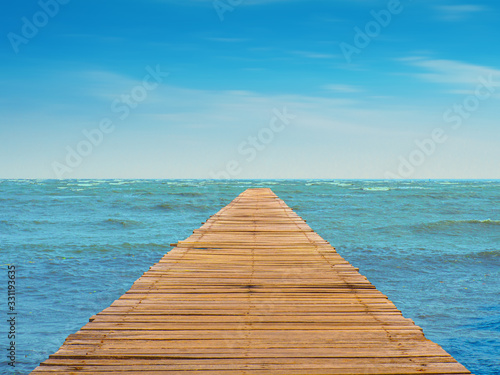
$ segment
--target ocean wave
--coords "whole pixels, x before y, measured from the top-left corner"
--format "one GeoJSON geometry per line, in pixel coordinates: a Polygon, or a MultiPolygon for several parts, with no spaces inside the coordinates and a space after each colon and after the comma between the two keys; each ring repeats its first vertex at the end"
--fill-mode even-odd
{"type": "Polygon", "coordinates": [[[492,250],[488,251],[484,251],[477,253],[476,253],[471,256],[476,257],[482,259],[488,259],[500,257],[500,250],[492,250]]]}
{"type": "Polygon", "coordinates": [[[179,211],[183,212],[188,211],[194,211],[203,212],[213,210],[213,205],[208,204],[178,203],[163,203],[155,206],[154,205],[154,209],[172,211],[179,211]]]}
{"type": "Polygon", "coordinates": [[[127,181],[123,181],[121,182],[109,182],[109,185],[113,185],[116,186],[123,185],[131,183],[127,181]]]}
{"type": "Polygon", "coordinates": [[[17,225],[16,224],[6,220],[0,220],[0,226],[9,227],[17,227],[17,225]]]}
{"type": "Polygon", "coordinates": [[[182,204],[180,208],[184,210],[188,210],[200,212],[211,211],[213,210],[213,206],[209,204],[182,204]]]}
{"type": "Polygon", "coordinates": [[[321,186],[325,187],[332,186],[338,186],[343,187],[352,186],[353,184],[354,183],[349,183],[330,181],[311,181],[306,183],[305,182],[304,186],[321,186]]]}
{"type": "Polygon", "coordinates": [[[76,184],[76,186],[83,187],[90,187],[97,186],[100,184],[98,183],[78,183],[80,184],[76,184]]]}
{"type": "Polygon", "coordinates": [[[33,223],[31,224],[40,225],[55,224],[55,222],[46,220],[35,220],[31,222],[33,223]]]}
{"type": "Polygon", "coordinates": [[[366,188],[362,188],[362,190],[367,191],[388,191],[392,190],[391,188],[387,187],[364,187],[366,188]]]}
{"type": "Polygon", "coordinates": [[[119,244],[94,244],[86,245],[64,246],[65,248],[49,249],[45,246],[40,247],[38,253],[43,254],[49,252],[54,252],[60,256],[68,256],[78,254],[103,254],[107,253],[115,255],[119,255],[124,253],[124,251],[131,252],[138,255],[138,251],[142,252],[146,250],[160,251],[165,252],[171,248],[168,243],[163,244],[161,243],[130,243],[126,242],[119,244]]]}
{"type": "Polygon", "coordinates": [[[172,195],[186,197],[197,197],[202,196],[205,194],[198,192],[173,192],[168,194],[172,195]]]}
{"type": "Polygon", "coordinates": [[[117,247],[124,248],[129,250],[134,249],[142,249],[146,248],[153,249],[171,249],[170,243],[130,243],[126,242],[119,246],[115,245],[115,247],[117,247]]]}
{"type": "MultiPolygon", "coordinates": [[[[52,193],[47,195],[55,197],[50,199],[53,202],[62,202],[63,199],[69,199],[88,198],[92,198],[91,196],[87,195],[61,195],[57,193],[52,193]]],[[[33,200],[30,202],[35,203],[38,201],[33,200]]]]}
{"type": "Polygon", "coordinates": [[[436,222],[428,223],[421,225],[422,228],[431,229],[448,228],[448,227],[473,225],[478,226],[482,226],[487,227],[500,225],[500,220],[496,220],[486,219],[484,220],[471,219],[467,220],[445,220],[436,222]]]}
{"type": "Polygon", "coordinates": [[[142,195],[154,195],[156,194],[152,192],[152,191],[140,189],[141,190],[133,190],[132,192],[133,194],[142,195]]]}
{"type": "Polygon", "coordinates": [[[156,205],[155,208],[165,210],[174,210],[176,208],[175,205],[174,205],[167,203],[161,203],[163,204],[156,205]]]}
{"type": "Polygon", "coordinates": [[[111,218],[107,220],[106,219],[106,223],[114,224],[118,224],[124,227],[126,227],[142,225],[142,223],[137,221],[132,220],[120,219],[111,218]]]}
{"type": "Polygon", "coordinates": [[[426,190],[429,189],[421,186],[420,186],[399,186],[395,189],[398,190],[426,190]]]}
{"type": "Polygon", "coordinates": [[[494,250],[488,250],[477,252],[470,252],[463,254],[444,254],[440,256],[443,262],[451,262],[453,263],[462,262],[466,265],[472,261],[488,262],[492,262],[500,260],[500,249],[496,249],[494,250]]]}

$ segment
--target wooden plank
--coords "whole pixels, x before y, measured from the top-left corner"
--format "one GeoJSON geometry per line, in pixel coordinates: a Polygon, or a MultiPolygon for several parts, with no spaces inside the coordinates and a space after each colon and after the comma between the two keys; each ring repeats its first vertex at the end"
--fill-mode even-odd
{"type": "Polygon", "coordinates": [[[110,306],[89,319],[89,323],[68,337],[61,348],[32,372],[32,374],[177,374],[289,374],[470,374],[467,370],[438,345],[426,339],[421,330],[411,319],[404,318],[399,310],[365,278],[269,189],[248,189],[210,218],[186,240],[173,244],[174,248],[132,285],[131,289],[110,306]]]}

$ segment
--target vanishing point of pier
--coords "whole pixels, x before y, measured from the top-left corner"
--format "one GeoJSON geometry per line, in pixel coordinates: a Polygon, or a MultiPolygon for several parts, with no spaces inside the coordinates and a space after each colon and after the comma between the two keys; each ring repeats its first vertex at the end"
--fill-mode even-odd
{"type": "Polygon", "coordinates": [[[31,373],[36,375],[83,374],[112,375],[204,374],[292,375],[299,374],[471,374],[437,344],[425,338],[421,328],[408,319],[378,290],[269,189],[248,189],[213,216],[187,239],[176,244],[174,248],[132,285],[131,289],[104,310],[91,318],[89,323],[68,337],[60,349],[31,373]]]}

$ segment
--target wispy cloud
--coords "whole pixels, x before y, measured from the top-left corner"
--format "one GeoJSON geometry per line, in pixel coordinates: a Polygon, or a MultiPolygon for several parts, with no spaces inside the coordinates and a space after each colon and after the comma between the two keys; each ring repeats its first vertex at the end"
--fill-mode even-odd
{"type": "Polygon", "coordinates": [[[449,5],[447,6],[437,6],[436,8],[438,11],[440,16],[443,20],[450,21],[459,21],[464,19],[474,13],[482,12],[487,10],[487,8],[483,6],[477,5],[449,5]]]}
{"type": "Polygon", "coordinates": [[[428,71],[424,73],[415,73],[416,76],[424,80],[432,82],[453,85],[470,85],[477,84],[479,76],[486,77],[493,76],[497,82],[500,80],[500,69],[499,69],[452,60],[443,60],[419,58],[407,59],[406,62],[412,65],[428,71]]]}
{"type": "Polygon", "coordinates": [[[298,117],[294,122],[294,128],[301,131],[316,133],[326,131],[331,136],[342,134],[365,136],[371,133],[374,137],[401,136],[401,124],[417,124],[425,122],[425,118],[415,113],[409,115],[408,109],[395,107],[390,109],[367,106],[363,101],[348,94],[363,91],[361,87],[345,85],[333,85],[339,94],[337,98],[302,95],[272,95],[249,91],[219,90],[197,90],[165,85],[153,104],[136,116],[137,123],[170,130],[174,132],[189,132],[196,129],[219,134],[221,139],[217,140],[220,153],[226,148],[231,148],[237,140],[252,132],[273,108],[285,108],[298,117]]]}
{"type": "Polygon", "coordinates": [[[306,51],[291,51],[292,54],[297,55],[308,58],[315,59],[335,59],[340,57],[340,55],[330,54],[306,51]]]}
{"type": "Polygon", "coordinates": [[[358,93],[364,91],[363,89],[357,86],[341,84],[331,84],[323,86],[323,88],[330,91],[334,91],[340,93],[358,93]]]}

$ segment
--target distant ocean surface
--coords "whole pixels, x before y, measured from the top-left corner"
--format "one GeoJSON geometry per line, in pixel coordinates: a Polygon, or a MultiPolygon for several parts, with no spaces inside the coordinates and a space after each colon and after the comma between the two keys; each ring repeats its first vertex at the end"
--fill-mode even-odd
{"type": "Polygon", "coordinates": [[[1,354],[0,373],[27,374],[61,346],[67,336],[84,326],[90,317],[107,307],[129,289],[134,281],[171,249],[170,244],[186,238],[208,218],[249,187],[269,187],[304,219],[321,236],[330,242],[345,259],[355,266],[408,317],[422,327],[426,336],[437,343],[476,375],[500,374],[500,181],[363,181],[287,180],[265,181],[143,180],[0,180],[0,333],[1,354]],[[16,266],[17,365],[14,371],[7,365],[7,264],[16,266]]]}

